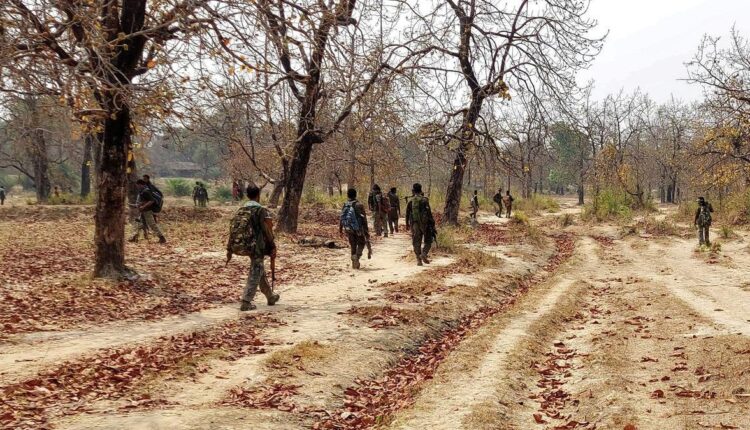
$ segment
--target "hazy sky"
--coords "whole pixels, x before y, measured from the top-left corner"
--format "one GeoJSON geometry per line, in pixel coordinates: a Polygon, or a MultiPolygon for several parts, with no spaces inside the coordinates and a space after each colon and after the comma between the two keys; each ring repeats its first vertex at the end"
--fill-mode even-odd
{"type": "Polygon", "coordinates": [[[610,32],[602,52],[591,68],[582,74],[582,83],[591,78],[596,81],[595,95],[599,98],[623,88],[629,92],[639,87],[658,101],[667,101],[672,94],[684,100],[700,99],[702,93],[700,87],[678,80],[686,77],[685,62],[689,61],[695,53],[703,35],[708,34],[727,37],[733,24],[750,38],[750,0],[592,0],[591,15],[599,20],[600,29],[610,32]]]}

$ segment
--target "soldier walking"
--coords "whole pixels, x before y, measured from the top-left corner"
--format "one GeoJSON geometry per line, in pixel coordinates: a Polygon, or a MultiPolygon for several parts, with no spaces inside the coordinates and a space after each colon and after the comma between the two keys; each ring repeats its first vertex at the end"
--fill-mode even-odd
{"type": "Polygon", "coordinates": [[[704,197],[700,196],[698,200],[699,205],[695,215],[694,223],[698,230],[699,246],[703,245],[710,246],[709,230],[712,223],[712,217],[711,213],[714,211],[712,205],[706,201],[704,197]]]}
{"type": "Polygon", "coordinates": [[[390,204],[390,210],[388,214],[388,226],[391,234],[399,231],[399,220],[401,212],[400,211],[400,203],[396,188],[392,187],[389,192],[387,196],[390,204]]]}
{"type": "Polygon", "coordinates": [[[368,206],[373,215],[373,221],[375,233],[378,236],[388,237],[387,215],[388,215],[390,205],[387,199],[383,195],[380,186],[376,184],[372,186],[372,190],[368,198],[368,206]]]}
{"type": "Polygon", "coordinates": [[[200,182],[196,182],[194,188],[193,187],[192,197],[194,202],[194,206],[199,206],[200,194],[201,194],[200,189],[201,191],[201,184],[200,182]]]}
{"type": "Polygon", "coordinates": [[[470,203],[471,205],[471,211],[470,216],[473,224],[477,223],[477,215],[479,208],[478,191],[474,189],[474,193],[470,203]]]}
{"type": "MultiPolygon", "coordinates": [[[[150,231],[155,233],[159,239],[159,243],[166,243],[166,240],[157,223],[154,214],[160,210],[160,204],[158,198],[154,193],[145,180],[139,179],[136,183],[137,188],[139,193],[137,199],[138,209],[141,215],[142,220],[150,231]]],[[[138,232],[136,232],[136,241],[138,232]]]]}
{"type": "MultiPolygon", "coordinates": [[[[252,237],[250,250],[246,250],[251,259],[250,269],[243,295],[240,311],[249,311],[257,308],[253,302],[259,286],[266,299],[269,306],[275,305],[280,298],[279,294],[273,292],[273,288],[268,282],[264,265],[264,259],[266,255],[271,256],[272,272],[277,250],[273,233],[273,220],[268,210],[259,203],[260,189],[254,185],[249,185],[246,191],[249,202],[239,209],[232,222],[232,229],[227,247],[227,261],[229,261],[234,250],[233,243],[238,240],[243,241],[243,238],[252,237]],[[241,226],[248,231],[237,232],[234,226],[241,226]]],[[[245,246],[244,242],[239,246],[245,246]]]]}
{"type": "MultiPolygon", "coordinates": [[[[343,205],[340,220],[339,233],[347,235],[351,250],[352,269],[360,269],[360,260],[362,256],[364,248],[369,245],[369,234],[365,209],[364,205],[357,200],[357,190],[351,187],[347,192],[348,201],[343,205]]],[[[368,258],[371,258],[371,252],[368,248],[368,258]]]]}
{"type": "Polygon", "coordinates": [[[493,202],[497,205],[497,209],[494,214],[498,217],[502,217],[503,208],[502,203],[502,199],[503,197],[502,192],[502,188],[499,188],[497,193],[493,196],[493,202]]]}
{"type": "Polygon", "coordinates": [[[412,197],[409,201],[406,208],[406,221],[407,229],[411,229],[413,249],[417,259],[417,265],[429,264],[428,254],[436,234],[435,223],[427,197],[423,196],[421,183],[414,183],[412,190],[412,197]]]}
{"type": "MultiPolygon", "coordinates": [[[[511,217],[512,205],[514,199],[511,195],[509,190],[507,190],[505,196],[503,196],[502,201],[504,206],[505,206],[506,211],[506,215],[509,219],[511,217]]],[[[501,207],[501,211],[502,213],[502,209],[501,207]]]]}

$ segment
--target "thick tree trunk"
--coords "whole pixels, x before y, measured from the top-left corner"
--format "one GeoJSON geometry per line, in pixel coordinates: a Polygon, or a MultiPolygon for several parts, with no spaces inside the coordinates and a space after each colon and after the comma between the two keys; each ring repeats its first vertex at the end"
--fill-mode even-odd
{"type": "Polygon", "coordinates": [[[284,198],[279,213],[278,230],[287,233],[295,233],[298,225],[299,206],[301,199],[307,170],[313,146],[315,141],[311,135],[303,132],[294,146],[291,162],[289,168],[289,172],[286,178],[284,198]]]}
{"type": "Polygon", "coordinates": [[[33,142],[31,146],[35,189],[38,203],[46,203],[50,194],[51,186],[48,172],[49,166],[46,142],[42,129],[36,127],[32,134],[33,142]]]}
{"type": "Polygon", "coordinates": [[[452,170],[446,194],[446,199],[443,217],[443,223],[454,225],[458,225],[458,217],[462,193],[462,187],[466,164],[466,160],[464,146],[460,145],[455,151],[455,156],[452,170]]]}
{"type": "Polygon", "coordinates": [[[91,176],[92,154],[92,146],[93,135],[87,134],[85,140],[83,154],[83,159],[81,167],[81,177],[80,194],[81,198],[86,198],[90,194],[91,186],[91,176]]]}
{"type": "Polygon", "coordinates": [[[51,186],[49,178],[49,162],[45,137],[39,110],[35,97],[27,97],[26,102],[31,118],[32,130],[30,136],[31,140],[27,148],[27,153],[32,162],[34,179],[34,184],[37,202],[42,204],[46,203],[50,194],[51,186]]]}
{"type": "Polygon", "coordinates": [[[94,276],[99,277],[119,277],[126,271],[124,249],[125,205],[127,173],[127,158],[130,136],[130,117],[129,108],[123,106],[120,111],[115,113],[114,118],[108,117],[104,123],[104,135],[102,143],[102,153],[100,169],[97,176],[98,190],[95,224],[95,261],[94,276]]]}
{"type": "Polygon", "coordinates": [[[579,185],[577,190],[578,200],[578,205],[582,206],[583,204],[584,206],[584,199],[585,189],[583,185],[579,185]]]}

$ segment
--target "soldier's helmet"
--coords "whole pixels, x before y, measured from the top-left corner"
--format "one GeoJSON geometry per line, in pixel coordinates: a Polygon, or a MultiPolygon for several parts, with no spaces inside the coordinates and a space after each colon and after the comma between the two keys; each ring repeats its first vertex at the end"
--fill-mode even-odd
{"type": "Polygon", "coordinates": [[[381,191],[381,189],[379,185],[378,184],[374,184],[372,188],[372,190],[377,192],[381,191]]]}
{"type": "Polygon", "coordinates": [[[422,191],[422,187],[420,183],[414,183],[412,188],[412,192],[415,193],[421,193],[422,191]]]}

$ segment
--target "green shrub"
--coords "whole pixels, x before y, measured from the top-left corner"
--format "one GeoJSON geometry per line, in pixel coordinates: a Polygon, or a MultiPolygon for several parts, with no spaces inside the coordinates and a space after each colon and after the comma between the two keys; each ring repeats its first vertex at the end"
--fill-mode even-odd
{"type": "Polygon", "coordinates": [[[177,179],[166,179],[165,182],[168,193],[176,197],[183,197],[192,195],[192,188],[190,184],[187,180],[183,179],[175,178],[177,179]]]}
{"type": "Polygon", "coordinates": [[[450,253],[454,253],[457,248],[456,229],[452,227],[443,227],[438,230],[438,233],[435,242],[436,249],[445,252],[450,253]]]}
{"type": "Polygon", "coordinates": [[[77,194],[62,193],[58,196],[51,195],[48,199],[46,204],[51,205],[91,205],[95,203],[95,194],[91,193],[84,198],[77,194]]]}
{"type": "Polygon", "coordinates": [[[736,233],[734,231],[729,225],[725,224],[722,224],[719,230],[720,237],[724,239],[730,239],[736,237],[736,233]]]}
{"type": "MultiPolygon", "coordinates": [[[[340,209],[343,204],[347,199],[345,194],[341,195],[340,196],[336,189],[332,197],[326,193],[319,190],[315,187],[311,186],[305,188],[303,193],[302,202],[307,205],[320,205],[332,209],[340,209]]],[[[358,195],[358,200],[366,204],[368,192],[360,192],[358,195]]]]}
{"type": "Polygon", "coordinates": [[[514,208],[530,213],[534,213],[542,211],[546,211],[552,213],[558,212],[560,209],[559,202],[552,197],[538,194],[534,194],[531,198],[522,199],[518,199],[513,203],[514,208]]]}
{"type": "Polygon", "coordinates": [[[512,224],[527,226],[529,225],[529,219],[525,212],[516,210],[518,211],[514,211],[511,217],[510,222],[512,224]]]}
{"type": "Polygon", "coordinates": [[[212,196],[215,200],[223,202],[232,201],[233,197],[231,188],[226,186],[218,186],[212,196]]]}
{"type": "Polygon", "coordinates": [[[632,212],[631,208],[634,203],[632,197],[621,191],[613,190],[603,190],[594,199],[594,201],[584,206],[582,213],[582,219],[589,220],[603,221],[616,219],[623,220],[629,220],[632,216],[632,212]]]}

